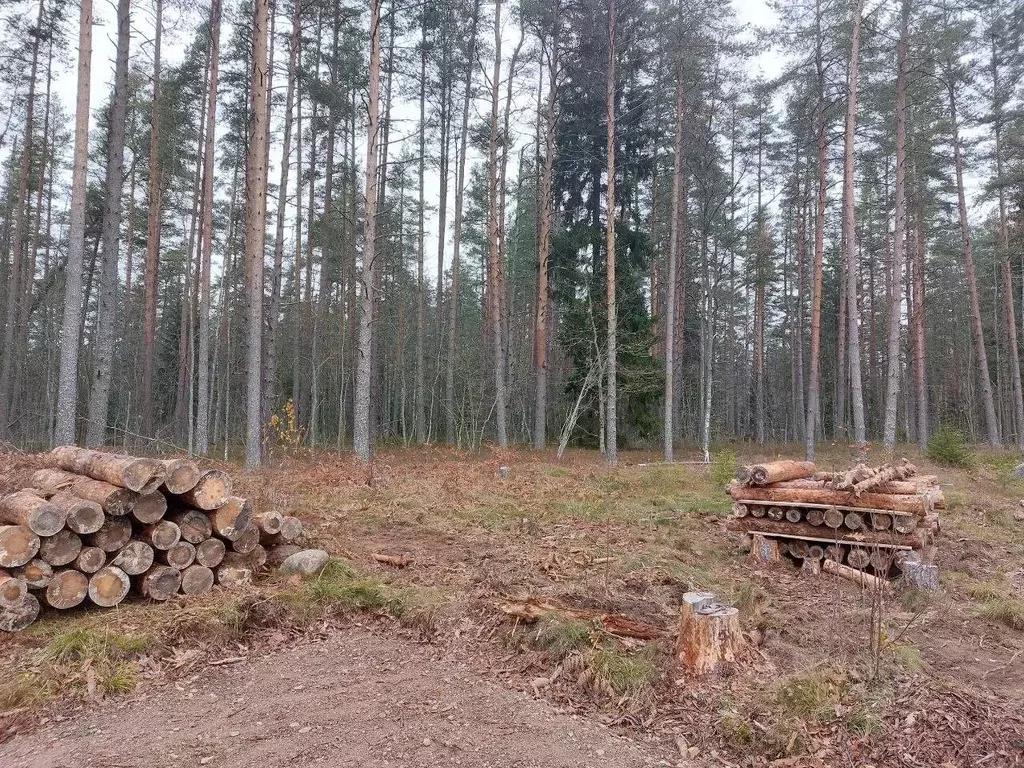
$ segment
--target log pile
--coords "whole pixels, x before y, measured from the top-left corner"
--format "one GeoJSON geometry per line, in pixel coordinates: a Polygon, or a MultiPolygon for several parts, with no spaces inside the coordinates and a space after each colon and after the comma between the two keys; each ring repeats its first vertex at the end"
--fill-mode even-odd
{"type": "MultiPolygon", "coordinates": [[[[808,573],[820,573],[822,561],[884,578],[901,571],[907,554],[929,550],[939,529],[939,510],[946,508],[943,493],[934,475],[918,475],[915,466],[904,461],[875,467],[859,464],[846,472],[817,472],[814,463],[785,460],[740,468],[729,490],[733,503],[733,515],[726,525],[729,530],[750,534],[756,540],[774,542],[771,551],[797,559],[808,573]]],[[[829,565],[824,570],[845,576],[846,572],[829,565]]],[[[759,549],[755,547],[752,555],[757,559],[759,549]]]]}
{"type": "Polygon", "coordinates": [[[86,603],[108,608],[119,604],[132,592],[144,598],[165,602],[178,593],[192,595],[207,592],[216,584],[233,587],[247,582],[269,561],[278,562],[292,552],[303,533],[300,520],[274,512],[254,513],[248,500],[233,495],[231,477],[217,469],[202,470],[188,459],[147,459],[63,446],[46,455],[48,467],[34,473],[31,486],[0,498],[0,630],[17,631],[34,622],[43,606],[64,611],[86,603]]]}

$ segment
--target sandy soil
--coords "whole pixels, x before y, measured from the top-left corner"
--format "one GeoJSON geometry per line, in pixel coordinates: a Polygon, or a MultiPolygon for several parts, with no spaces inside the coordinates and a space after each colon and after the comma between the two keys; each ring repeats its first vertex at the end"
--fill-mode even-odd
{"type": "Polygon", "coordinates": [[[462,766],[466,768],[570,768],[668,765],[655,747],[626,740],[593,721],[558,712],[549,703],[488,681],[444,650],[354,627],[324,641],[279,651],[254,661],[208,668],[192,686],[182,683],[95,707],[0,746],[0,764],[5,768],[135,768],[277,766],[462,766]]]}

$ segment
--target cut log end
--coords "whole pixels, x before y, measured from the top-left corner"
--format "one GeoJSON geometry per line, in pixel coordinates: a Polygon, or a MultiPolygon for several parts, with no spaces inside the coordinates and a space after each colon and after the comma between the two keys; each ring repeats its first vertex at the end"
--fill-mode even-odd
{"type": "Polygon", "coordinates": [[[203,510],[215,510],[224,505],[231,495],[232,489],[231,478],[225,473],[216,469],[202,472],[195,486],[180,497],[190,506],[203,510]]]}
{"type": "Polygon", "coordinates": [[[30,625],[37,619],[40,609],[40,605],[36,596],[32,594],[26,594],[16,605],[6,606],[0,604],[0,630],[8,632],[22,631],[30,625]]]}
{"type": "Polygon", "coordinates": [[[167,601],[178,592],[181,582],[181,572],[171,567],[160,564],[154,564],[147,572],[137,578],[137,587],[140,594],[144,597],[159,601],[167,601]]]}
{"type": "Polygon", "coordinates": [[[145,573],[154,563],[154,550],[151,545],[143,541],[131,540],[122,547],[111,561],[111,565],[120,569],[130,576],[136,576],[145,573]]]}
{"type": "Polygon", "coordinates": [[[187,459],[167,459],[162,462],[165,469],[165,474],[162,489],[167,493],[174,495],[182,495],[194,489],[200,478],[200,471],[195,463],[187,459]]]}
{"type": "Polygon", "coordinates": [[[178,570],[183,570],[192,565],[196,558],[196,548],[193,544],[183,541],[179,541],[171,547],[157,553],[157,559],[162,563],[172,567],[178,570]]]}
{"type": "Polygon", "coordinates": [[[31,589],[44,589],[49,585],[53,577],[53,567],[45,561],[39,558],[34,558],[25,565],[13,570],[12,573],[24,581],[31,589]]]}
{"type": "Polygon", "coordinates": [[[213,529],[210,520],[205,513],[197,510],[176,510],[167,515],[167,519],[179,527],[182,540],[197,545],[213,536],[213,529]]]}
{"type": "Polygon", "coordinates": [[[205,593],[211,590],[215,581],[215,575],[212,569],[202,565],[197,564],[193,564],[182,571],[181,592],[186,595],[192,595],[205,593]]]}
{"type": "Polygon", "coordinates": [[[162,493],[154,492],[138,496],[133,505],[131,515],[138,522],[144,524],[150,524],[161,520],[164,516],[168,507],[166,498],[162,493]]]}
{"type": "Polygon", "coordinates": [[[28,592],[28,585],[24,579],[13,576],[6,572],[0,571],[0,608],[5,607],[16,607],[28,592]]]}
{"type": "Polygon", "coordinates": [[[0,525],[0,567],[15,567],[24,565],[37,556],[40,546],[40,538],[26,527],[17,525],[9,526],[0,525]]]}
{"type": "Polygon", "coordinates": [[[254,523],[250,523],[242,532],[240,536],[230,543],[231,550],[237,553],[246,554],[251,553],[260,544],[260,530],[254,523]]]}
{"type": "Polygon", "coordinates": [[[52,578],[44,593],[46,604],[55,609],[66,610],[76,607],[84,601],[88,593],[89,578],[84,574],[72,568],[54,572],[52,578]]]}
{"type": "Polygon", "coordinates": [[[155,550],[168,550],[181,540],[181,532],[177,525],[167,519],[155,523],[141,526],[138,533],[140,539],[151,545],[155,550]]]}
{"type": "Polygon", "coordinates": [[[106,552],[116,552],[126,545],[132,534],[132,526],[130,520],[124,517],[108,517],[99,531],[84,537],[85,543],[99,548],[106,552]]]}
{"type": "Polygon", "coordinates": [[[215,569],[217,583],[228,588],[240,586],[251,583],[253,575],[252,569],[247,566],[241,565],[233,565],[224,563],[219,566],[215,569]]]}
{"type": "Polygon", "coordinates": [[[196,562],[199,564],[209,568],[215,568],[221,563],[226,553],[226,545],[222,540],[215,538],[209,538],[196,545],[196,562]]]}
{"type": "Polygon", "coordinates": [[[247,500],[233,495],[224,504],[208,513],[211,524],[216,535],[230,542],[237,540],[249,525],[252,519],[251,506],[247,500]]]}
{"type": "Polygon", "coordinates": [[[122,602],[130,590],[131,582],[128,574],[123,570],[115,566],[107,566],[93,574],[89,580],[88,596],[92,603],[102,607],[112,607],[122,602]]]}
{"type": "Polygon", "coordinates": [[[84,546],[75,561],[74,566],[76,569],[86,574],[92,574],[100,570],[106,564],[107,556],[103,550],[97,547],[88,546],[84,546]]]}
{"type": "Polygon", "coordinates": [[[51,497],[50,502],[63,508],[67,511],[66,527],[71,531],[80,535],[93,533],[99,530],[104,521],[104,512],[102,507],[99,503],[81,498],[65,493],[61,493],[51,497]]]}
{"type": "Polygon", "coordinates": [[[274,511],[268,511],[253,516],[253,521],[261,534],[273,535],[281,532],[284,525],[285,517],[280,512],[274,511]]]}
{"type": "Polygon", "coordinates": [[[59,506],[48,501],[30,489],[23,489],[0,498],[0,524],[22,525],[38,536],[52,536],[60,531],[66,523],[68,511],[59,506]]]}
{"type": "Polygon", "coordinates": [[[63,566],[73,562],[78,556],[82,548],[82,541],[79,535],[68,529],[65,529],[52,536],[40,538],[40,548],[39,557],[53,566],[63,566]]]}

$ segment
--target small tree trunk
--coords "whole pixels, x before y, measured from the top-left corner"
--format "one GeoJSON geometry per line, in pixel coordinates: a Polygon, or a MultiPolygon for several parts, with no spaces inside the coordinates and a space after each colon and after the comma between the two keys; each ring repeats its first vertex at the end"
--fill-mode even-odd
{"type": "Polygon", "coordinates": [[[668,265],[665,297],[664,326],[665,342],[664,373],[665,381],[663,400],[664,419],[663,424],[663,454],[665,462],[671,462],[674,457],[674,432],[675,384],[674,380],[675,366],[675,300],[679,253],[680,205],[684,157],[682,140],[683,124],[683,95],[681,66],[676,68],[674,137],[673,142],[673,166],[669,223],[669,242],[667,256],[668,265]]]}
{"type": "Polygon", "coordinates": [[[608,54],[606,92],[607,126],[607,155],[606,248],[607,334],[607,344],[606,441],[606,462],[613,467],[617,464],[617,336],[615,226],[615,175],[616,133],[615,124],[616,80],[615,63],[616,59],[615,38],[616,17],[615,0],[608,0],[608,54]]]}

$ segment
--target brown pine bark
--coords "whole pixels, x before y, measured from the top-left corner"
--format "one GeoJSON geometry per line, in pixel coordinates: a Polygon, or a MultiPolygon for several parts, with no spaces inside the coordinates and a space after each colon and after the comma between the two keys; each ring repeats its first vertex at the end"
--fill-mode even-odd
{"type": "Polygon", "coordinates": [[[32,484],[45,494],[54,494],[63,491],[85,500],[99,504],[107,515],[122,516],[130,513],[138,496],[134,491],[105,482],[57,469],[43,469],[35,472],[32,477],[32,484]]]}
{"type": "Polygon", "coordinates": [[[663,328],[665,336],[664,371],[665,381],[663,399],[663,457],[666,462],[673,462],[675,431],[674,423],[675,397],[675,359],[676,343],[675,336],[676,292],[674,288],[677,281],[680,235],[680,209],[683,168],[683,111],[684,107],[681,64],[677,64],[675,71],[675,110],[673,140],[673,164],[669,221],[669,240],[667,256],[668,264],[663,328]]]}

